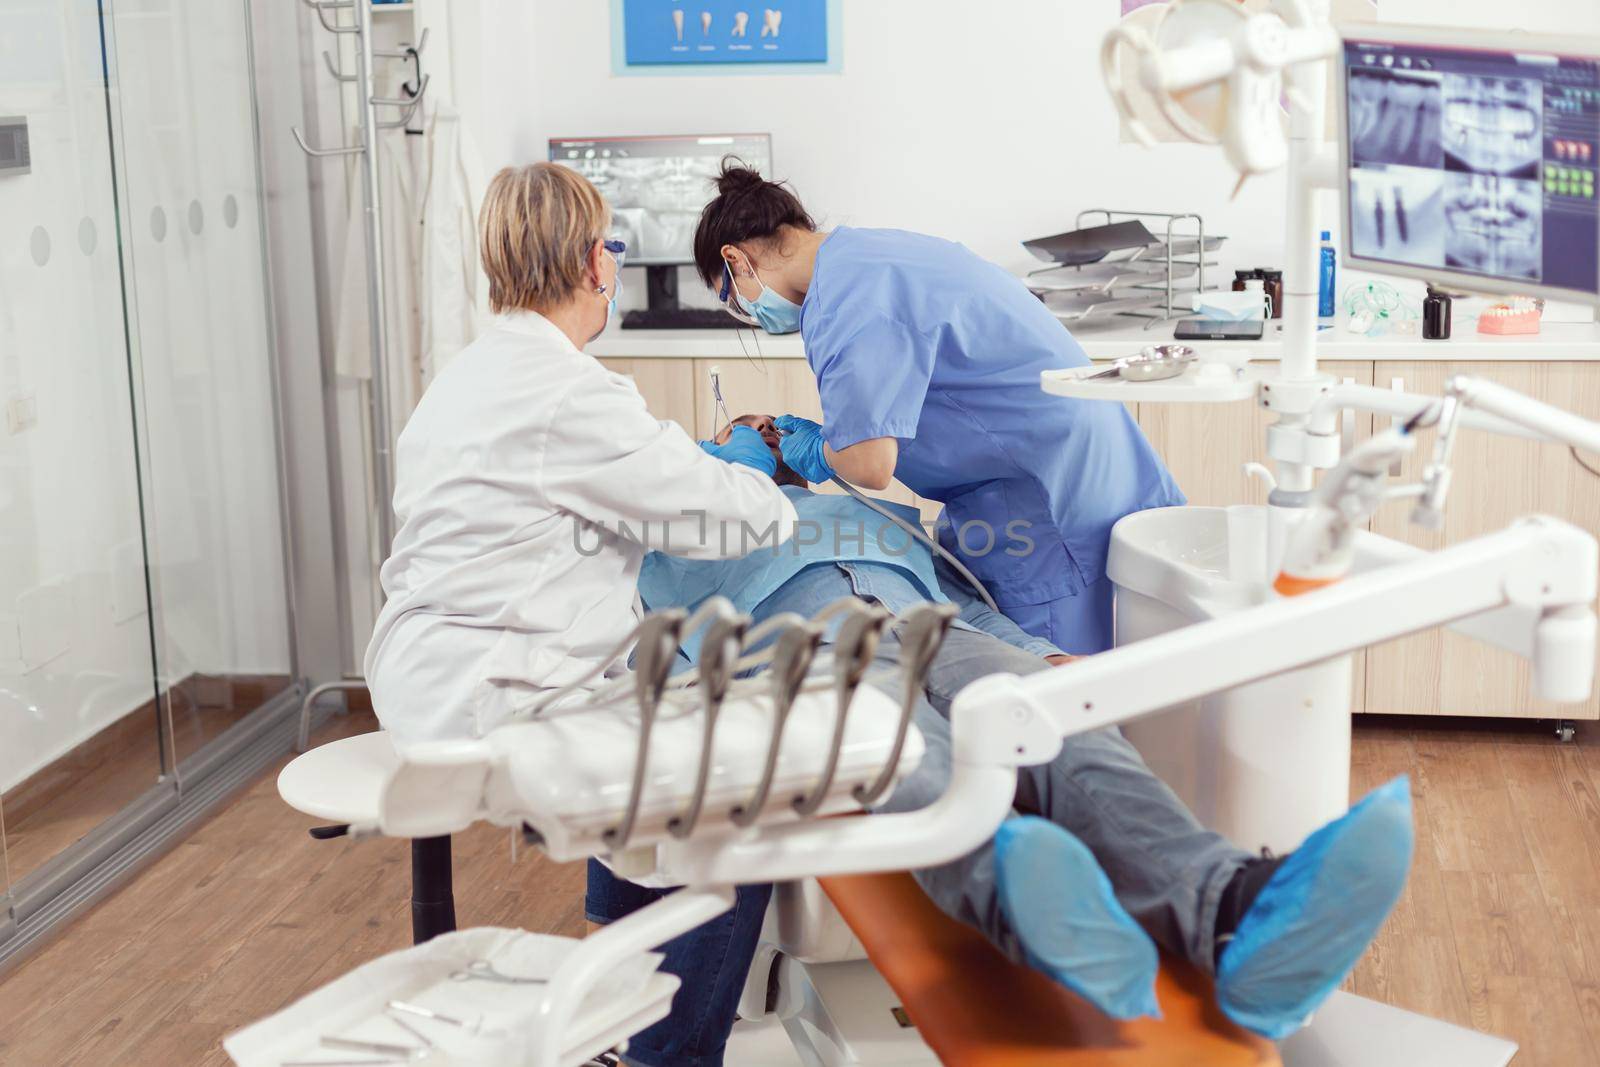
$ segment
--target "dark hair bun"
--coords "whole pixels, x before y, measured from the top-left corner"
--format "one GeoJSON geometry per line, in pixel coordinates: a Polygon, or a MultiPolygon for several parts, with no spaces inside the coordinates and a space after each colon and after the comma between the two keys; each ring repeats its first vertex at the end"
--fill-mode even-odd
{"type": "Polygon", "coordinates": [[[718,194],[724,196],[737,195],[768,184],[758,171],[732,156],[724,158],[716,184],[718,194]]]}
{"type": "Polygon", "coordinates": [[[693,242],[695,268],[707,286],[716,288],[725,270],[721,250],[724,246],[772,239],[786,226],[813,232],[817,226],[793,192],[782,183],[767,180],[755,169],[735,157],[726,156],[715,180],[717,194],[702,211],[693,242]]]}

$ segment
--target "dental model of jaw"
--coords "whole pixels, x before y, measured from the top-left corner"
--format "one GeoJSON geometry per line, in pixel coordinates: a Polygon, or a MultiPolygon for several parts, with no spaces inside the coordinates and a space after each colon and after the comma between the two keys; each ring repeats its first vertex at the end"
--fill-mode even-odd
{"type": "Polygon", "coordinates": [[[685,20],[683,11],[680,9],[672,11],[672,18],[675,28],[677,41],[682,44],[683,40],[684,24],[685,20]]]}
{"type": "Polygon", "coordinates": [[[702,11],[700,17],[703,35],[709,35],[713,19],[712,13],[708,11],[702,11]]]}
{"type": "Polygon", "coordinates": [[[1540,303],[1530,298],[1517,298],[1508,303],[1497,304],[1486,309],[1480,314],[1477,327],[1478,333],[1494,335],[1512,335],[1539,334],[1542,317],[1540,303]]]}
{"type": "Polygon", "coordinates": [[[742,38],[746,37],[746,31],[749,20],[749,13],[744,11],[739,11],[734,14],[734,24],[732,32],[732,37],[742,38]]]}
{"type": "Polygon", "coordinates": [[[780,34],[783,12],[778,9],[765,9],[763,25],[760,34],[762,38],[770,37],[777,38],[780,34]]]}

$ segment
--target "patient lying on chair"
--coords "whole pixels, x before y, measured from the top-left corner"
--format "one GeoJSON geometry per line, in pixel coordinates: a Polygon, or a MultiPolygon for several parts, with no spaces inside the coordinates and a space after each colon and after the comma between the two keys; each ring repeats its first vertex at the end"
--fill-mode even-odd
{"type": "MultiPolygon", "coordinates": [[[[1286,857],[1256,856],[1204,828],[1115,728],[1068,737],[1055,760],[1019,771],[1014,816],[988,845],[951,864],[914,873],[923,890],[947,913],[978,928],[1011,960],[1036,967],[1118,1018],[1153,1013],[1157,946],[1215,975],[1219,1005],[1231,1018],[1255,1032],[1277,1039],[1297,1029],[1354,965],[1398,897],[1410,862],[1410,795],[1404,778],[1382,787],[1286,857]]],[[[956,693],[983,675],[1065,669],[1070,656],[986,607],[964,580],[905,533],[849,497],[813,494],[781,461],[776,479],[817,534],[734,561],[692,562],[652,554],[641,575],[640,593],[649,609],[693,608],[713,595],[726,596],[758,622],[785,611],[808,617],[848,595],[878,602],[893,614],[924,600],[952,601],[961,611],[930,671],[915,720],[927,747],[922,763],[876,811],[922,809],[945,791],[952,753],[947,715],[956,693]]],[[[643,1064],[716,1063],[732,1022],[733,1000],[751,960],[769,887],[746,887],[734,912],[669,946],[667,968],[680,973],[694,1004],[676,1003],[673,1015],[635,1039],[628,1059],[643,1064]]],[[[647,903],[661,892],[621,882],[596,863],[590,873],[589,918],[604,923],[647,903]]],[[[756,428],[777,454],[777,437],[768,416],[741,416],[736,422],[756,428]]],[[[889,666],[897,660],[898,643],[887,633],[878,655],[889,666]]]]}

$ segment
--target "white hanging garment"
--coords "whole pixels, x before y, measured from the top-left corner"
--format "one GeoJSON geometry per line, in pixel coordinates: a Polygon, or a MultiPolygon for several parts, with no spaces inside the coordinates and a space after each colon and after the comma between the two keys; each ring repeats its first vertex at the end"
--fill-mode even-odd
{"type": "MultiPolygon", "coordinates": [[[[421,140],[398,129],[379,131],[376,150],[388,355],[386,363],[394,434],[398,435],[420,394],[417,373],[420,336],[416,279],[420,250],[420,204],[414,143],[421,140]]],[[[339,293],[335,351],[337,373],[347,377],[370,379],[372,372],[363,204],[358,166],[352,166],[345,248],[339,293]]]]}
{"type": "Polygon", "coordinates": [[[425,160],[428,176],[422,200],[420,275],[418,281],[420,346],[418,376],[424,389],[447,362],[474,340],[489,322],[487,281],[478,254],[477,217],[486,184],[478,154],[456,108],[445,100],[427,104],[425,160]]]}

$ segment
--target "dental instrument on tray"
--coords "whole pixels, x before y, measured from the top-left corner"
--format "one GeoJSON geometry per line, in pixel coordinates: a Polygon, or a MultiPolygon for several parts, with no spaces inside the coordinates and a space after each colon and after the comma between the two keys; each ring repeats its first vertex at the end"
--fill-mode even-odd
{"type": "Polygon", "coordinates": [[[515,985],[526,984],[547,984],[548,978],[542,977],[522,977],[507,975],[496,969],[490,961],[483,959],[473,961],[461,970],[450,975],[453,981],[483,980],[515,985]]]}
{"type": "Polygon", "coordinates": [[[398,1012],[442,1023],[456,1028],[467,1028],[469,1024],[464,1021],[432,1010],[422,1006],[396,1000],[390,1000],[387,1007],[390,1012],[398,1012]]]}

